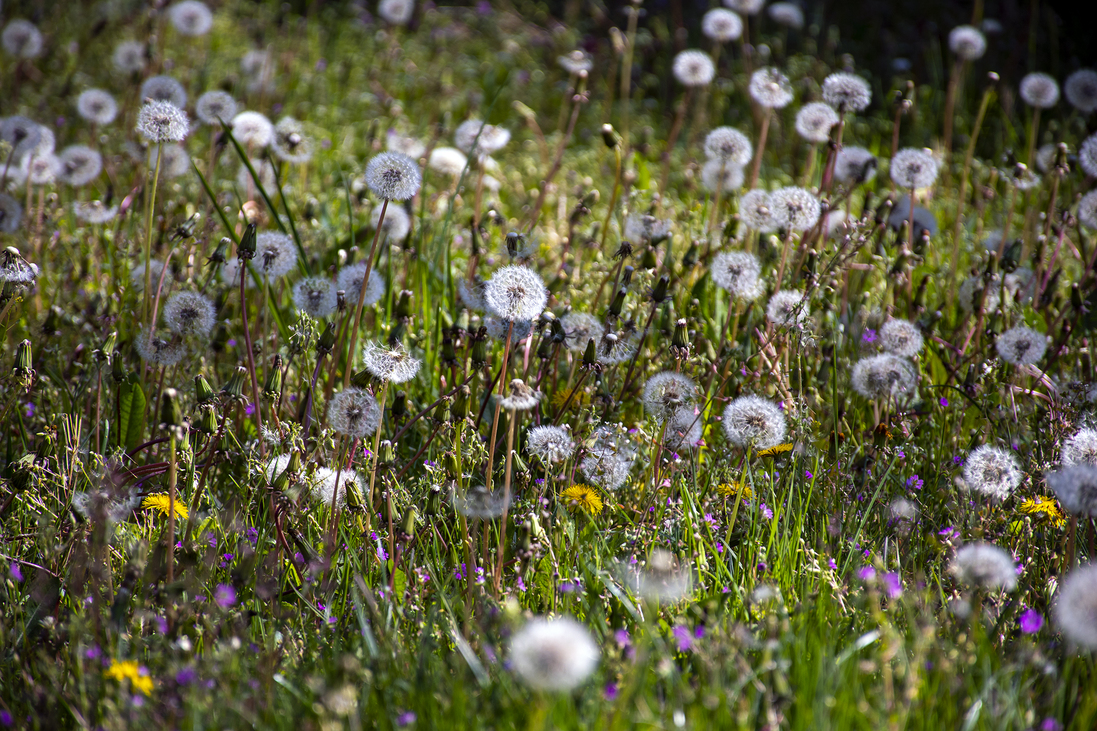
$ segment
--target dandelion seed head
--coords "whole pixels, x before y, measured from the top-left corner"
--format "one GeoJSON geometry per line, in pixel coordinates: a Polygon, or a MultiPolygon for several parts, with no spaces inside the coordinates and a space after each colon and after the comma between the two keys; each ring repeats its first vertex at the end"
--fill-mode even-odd
{"type": "Polygon", "coordinates": [[[18,229],[22,221],[23,212],[22,207],[13,197],[0,192],[0,233],[13,233],[18,229]]]}
{"type": "Polygon", "coordinates": [[[706,190],[714,193],[718,190],[722,192],[736,190],[742,187],[745,181],[745,175],[743,166],[717,159],[710,159],[703,164],[701,176],[702,183],[706,190]]]}
{"type": "Polygon", "coordinates": [[[81,187],[93,181],[102,171],[103,164],[102,157],[100,153],[86,146],[80,145],[75,145],[65,148],[58,156],[60,167],[59,178],[62,182],[75,187],[81,187]]]}
{"type": "Polygon", "coordinates": [[[455,132],[455,144],[460,150],[469,155],[475,155],[479,157],[490,155],[502,149],[509,142],[511,135],[510,131],[505,128],[494,125],[486,124],[479,120],[471,119],[460,124],[455,132]]]}
{"type": "Polygon", "coordinates": [[[468,160],[466,155],[459,149],[452,147],[438,147],[431,150],[428,160],[428,167],[437,172],[454,177],[459,177],[467,166],[468,160]]]}
{"type": "Polygon", "coordinates": [[[51,152],[53,148],[42,150],[46,128],[34,121],[24,116],[16,115],[0,119],[0,139],[13,147],[10,153],[13,162],[18,163],[29,153],[51,152]]]}
{"type": "Polygon", "coordinates": [[[165,75],[151,76],[141,84],[139,99],[163,102],[168,102],[181,109],[185,107],[187,100],[187,94],[182,84],[173,78],[165,75]]]}
{"type": "Polygon", "coordinates": [[[116,70],[124,74],[135,74],[140,72],[145,68],[146,62],[145,46],[141,43],[134,41],[122,41],[115,48],[112,55],[112,62],[116,70]]]}
{"type": "MultiPolygon", "coordinates": [[[[357,304],[362,288],[367,266],[364,261],[342,268],[339,272],[337,279],[337,290],[344,291],[348,302],[357,304]]],[[[363,298],[364,307],[375,304],[384,295],[386,287],[384,279],[376,270],[372,268],[363,298]]]]}
{"type": "Polygon", "coordinates": [[[766,311],[767,319],[776,326],[782,327],[799,325],[805,321],[808,315],[808,308],[802,292],[791,290],[782,290],[773,294],[768,303],[766,311]]]}
{"type": "Polygon", "coordinates": [[[754,189],[744,194],[740,199],[739,212],[741,222],[749,229],[765,233],[773,232],[777,229],[777,225],[773,210],[771,206],[769,194],[765,191],[760,189],[754,189]]]}
{"type": "Polygon", "coordinates": [[[163,311],[164,321],[170,331],[186,336],[208,337],[216,322],[216,309],[212,301],[202,293],[184,291],[175,293],[166,301],[163,311]]]}
{"type": "Polygon", "coordinates": [[[415,377],[419,370],[421,362],[415,358],[400,344],[388,347],[375,343],[368,343],[365,347],[363,355],[364,364],[367,370],[378,379],[392,383],[404,383],[415,377]]]}
{"type": "Polygon", "coordinates": [[[861,359],[854,366],[852,372],[852,385],[855,391],[867,399],[882,400],[903,396],[913,391],[916,383],[916,372],[906,359],[890,353],[886,353],[861,359]]]}
{"type": "Polygon", "coordinates": [[[378,4],[378,14],[388,23],[399,26],[407,25],[410,21],[415,9],[415,5],[414,0],[381,0],[378,4]]]}
{"type": "Polygon", "coordinates": [[[681,407],[694,405],[698,392],[697,384],[690,378],[680,373],[669,371],[663,371],[649,378],[645,384],[642,396],[642,400],[646,413],[660,422],[668,421],[681,407]]]}
{"type": "Polygon", "coordinates": [[[373,435],[380,426],[382,415],[380,407],[373,395],[363,389],[349,388],[334,395],[328,405],[328,423],[337,433],[356,438],[363,438],[373,435]]]}
{"type": "Polygon", "coordinates": [[[636,351],[636,334],[629,334],[622,331],[614,332],[610,331],[604,333],[600,340],[596,340],[596,356],[599,363],[606,366],[622,363],[631,359],[636,351]]]}
{"type": "Polygon", "coordinates": [[[149,170],[154,170],[157,162],[157,156],[160,154],[160,174],[162,179],[171,179],[189,174],[191,169],[190,156],[182,146],[176,143],[165,143],[161,145],[154,145],[150,147],[148,159],[149,170]],[[163,152],[158,154],[157,148],[162,146],[163,152]]]}
{"type": "Polygon", "coordinates": [[[1097,229],[1097,189],[1086,194],[1079,203],[1077,211],[1078,220],[1086,227],[1092,229],[1097,229]]]}
{"type": "Polygon", "coordinates": [[[231,94],[220,90],[213,90],[202,94],[197,100],[195,110],[196,115],[201,122],[207,125],[219,127],[222,121],[234,124],[234,118],[237,113],[237,103],[231,94]]]}
{"type": "Polygon", "coordinates": [[[621,425],[604,424],[596,427],[585,443],[586,455],[580,464],[580,471],[586,479],[605,490],[614,491],[626,482],[636,457],[636,453],[621,425]]]}
{"type": "Polygon", "coordinates": [[[714,282],[736,299],[742,301],[754,301],[765,291],[761,275],[761,265],[757,257],[751,253],[740,251],[731,251],[718,253],[714,258],[711,267],[711,274],[714,282]]]}
{"type": "Polygon", "coordinates": [[[576,75],[585,72],[590,72],[593,68],[593,58],[583,50],[577,49],[567,54],[557,57],[558,64],[566,71],[570,74],[576,75]]]}
{"type": "Polygon", "coordinates": [[[140,358],[149,364],[161,366],[173,366],[179,363],[184,357],[186,353],[185,347],[181,340],[171,335],[162,335],[155,332],[150,334],[148,327],[143,326],[136,337],[135,346],[140,358]]]}
{"type": "Polygon", "coordinates": [[[22,19],[14,19],[7,24],[0,35],[0,42],[9,55],[22,59],[32,59],[41,55],[43,48],[43,38],[41,33],[33,23],[22,19]]]}
{"type": "Polygon", "coordinates": [[[536,618],[529,621],[511,637],[509,649],[510,664],[515,674],[531,687],[538,690],[563,692],[576,688],[588,679],[598,665],[600,652],[589,631],[583,625],[568,617],[559,617],[554,619],[536,618]]]}
{"type": "Polygon", "coordinates": [[[1097,650],[1097,564],[1085,564],[1070,571],[1062,581],[1053,606],[1053,617],[1056,625],[1068,640],[1088,650],[1097,650]]]}
{"type": "Polygon", "coordinates": [[[790,230],[799,232],[806,231],[817,223],[821,214],[821,205],[819,199],[806,189],[794,186],[787,186],[772,192],[769,196],[769,205],[773,212],[774,221],[778,228],[786,228],[790,230]]]}
{"type": "Polygon", "coordinates": [[[759,13],[765,5],[765,0],[723,0],[724,6],[742,15],[754,15],[759,13]]]}
{"type": "Polygon", "coordinates": [[[274,134],[271,144],[271,149],[279,159],[292,164],[302,164],[307,162],[312,158],[313,150],[313,144],[311,138],[306,135],[302,123],[290,117],[284,117],[274,126],[274,134]]]}
{"type": "Polygon", "coordinates": [[[963,479],[970,489],[1000,501],[1008,497],[1021,482],[1023,475],[1016,457],[1008,451],[989,445],[982,445],[969,453],[964,466],[963,479]]]}
{"type": "Polygon", "coordinates": [[[199,0],[180,0],[169,7],[168,12],[170,21],[177,31],[182,35],[194,37],[205,35],[211,30],[213,23],[213,15],[207,5],[199,0]]]}
{"type": "Polygon", "coordinates": [[[516,378],[511,381],[506,395],[499,400],[501,408],[507,411],[527,411],[536,407],[541,400],[542,394],[529,386],[521,379],[516,378]]]}
{"type": "Polygon", "coordinates": [[[557,464],[571,457],[575,450],[575,443],[567,429],[556,426],[539,426],[530,428],[527,432],[526,450],[528,454],[532,455],[552,464],[557,464]]]}
{"type": "Polygon", "coordinates": [[[651,215],[635,212],[626,217],[624,232],[624,237],[629,240],[646,244],[664,238],[669,235],[671,222],[651,215]]]}
{"type": "Polygon", "coordinates": [[[666,428],[664,433],[665,447],[673,452],[682,453],[697,446],[702,439],[703,427],[695,406],[682,406],[666,422],[666,428]]]}
{"type": "MultiPolygon", "coordinates": [[[[107,206],[97,199],[89,202],[77,201],[73,203],[73,212],[77,219],[83,222],[95,225],[106,223],[114,219],[118,211],[118,206],[107,206]]],[[[0,230],[3,230],[2,222],[0,222],[0,230]]]]}
{"type": "Polygon", "coordinates": [[[1017,585],[1016,566],[1011,554],[993,544],[980,542],[967,544],[958,549],[948,569],[962,584],[983,589],[1013,591],[1017,585]]]}
{"type": "Polygon", "coordinates": [[[485,283],[484,298],[487,309],[502,319],[511,320],[533,320],[540,316],[547,303],[548,293],[541,276],[528,267],[517,265],[503,267],[495,271],[491,279],[485,283]]]}
{"type": "Polygon", "coordinates": [[[1068,103],[1085,115],[1097,110],[1097,71],[1090,69],[1080,69],[1069,75],[1064,83],[1063,91],[1068,103]]]}
{"type": "Polygon", "coordinates": [[[259,148],[267,147],[274,138],[274,126],[267,117],[259,112],[249,111],[244,111],[236,114],[231,121],[232,134],[240,144],[246,147],[259,148]]]}
{"type": "Polygon", "coordinates": [[[373,157],[367,166],[365,173],[365,180],[372,192],[379,198],[392,201],[403,201],[414,197],[421,185],[421,173],[416,162],[406,155],[393,152],[383,152],[373,157]]]}
{"type": "Polygon", "coordinates": [[[868,82],[861,77],[849,73],[839,72],[828,75],[822,84],[822,94],[824,102],[836,110],[850,112],[860,112],[867,108],[871,101],[871,88],[868,82]]]}
{"type": "Polygon", "coordinates": [[[35,185],[49,185],[63,175],[63,167],[60,159],[52,153],[38,154],[25,156],[20,167],[27,183],[35,185]]]}
{"type": "MultiPolygon", "coordinates": [[[[253,170],[258,178],[258,182],[266,191],[273,192],[276,187],[276,180],[273,166],[269,160],[265,159],[249,158],[253,170]]],[[[238,187],[243,190],[253,189],[256,184],[255,179],[245,164],[241,164],[238,170],[236,181],[238,187]]]]}
{"type": "Polygon", "coordinates": [[[364,487],[362,478],[356,470],[344,468],[337,470],[326,468],[317,469],[312,480],[306,477],[305,484],[318,499],[329,507],[336,501],[340,507],[346,505],[349,490],[353,489],[361,496],[364,487]]]}
{"type": "Polygon", "coordinates": [[[189,123],[186,113],[178,106],[168,101],[160,101],[154,100],[145,103],[139,111],[135,130],[151,142],[180,142],[185,138],[189,130],[189,123]]]}
{"type": "Polygon", "coordinates": [[[1093,518],[1097,516],[1097,467],[1090,463],[1077,462],[1059,470],[1049,473],[1045,477],[1048,485],[1055,493],[1064,510],[1076,516],[1093,518]]]}
{"type": "MultiPolygon", "coordinates": [[[[389,205],[386,210],[385,218],[381,225],[382,232],[389,243],[401,242],[406,239],[411,229],[411,219],[406,210],[398,205],[389,205]]],[[[375,206],[371,212],[370,227],[376,229],[380,220],[381,206],[375,206]]]]}
{"type": "Polygon", "coordinates": [[[751,97],[762,107],[777,109],[787,106],[793,100],[793,91],[788,78],[774,67],[763,67],[752,74],[748,89],[751,97]]]}
{"type": "Polygon", "coordinates": [[[76,106],[78,114],[87,121],[100,126],[110,124],[116,118],[118,110],[117,102],[109,92],[101,89],[87,89],[78,96],[76,106]]]}
{"type": "Polygon", "coordinates": [[[762,450],[784,443],[787,429],[785,415],[775,404],[754,394],[733,399],[724,410],[722,422],[725,433],[730,443],[740,447],[750,446],[757,450],[762,450]]]}
{"type": "Polygon", "coordinates": [[[1035,155],[1035,161],[1037,169],[1042,173],[1046,173],[1050,172],[1056,163],[1058,155],[1058,146],[1052,143],[1048,143],[1038,148],[1035,155]]]}
{"type": "MultiPolygon", "coordinates": [[[[145,279],[145,266],[143,262],[133,267],[130,275],[131,283],[135,290],[139,292],[143,292],[145,279]]],[[[164,263],[156,259],[150,259],[149,266],[151,283],[154,293],[160,278],[164,271],[164,263]]],[[[168,290],[173,279],[170,269],[164,276],[164,292],[168,290]]]]}
{"type": "Polygon", "coordinates": [[[844,146],[836,156],[834,171],[835,178],[840,182],[849,185],[859,185],[872,180],[876,175],[878,164],[877,157],[865,148],[854,146],[844,146]]]}
{"type": "Polygon", "coordinates": [[[966,61],[973,61],[982,57],[987,49],[987,41],[984,33],[971,25],[962,25],[952,29],[949,34],[949,48],[958,57],[966,61]]]}
{"type": "Polygon", "coordinates": [[[647,600],[662,604],[671,604],[686,598],[692,592],[692,575],[688,566],[683,565],[674,554],[662,549],[655,549],[648,558],[645,566],[619,564],[620,581],[635,594],[647,600]]]}
{"type": "Polygon", "coordinates": [[[743,166],[751,161],[753,153],[752,144],[747,136],[738,129],[728,126],[716,127],[705,137],[704,150],[707,157],[743,166]]]}
{"type": "Polygon", "coordinates": [[[511,503],[504,490],[489,491],[484,485],[477,485],[467,489],[463,494],[453,494],[453,503],[457,512],[466,517],[484,520],[499,517],[511,503]]]}
{"type": "Polygon", "coordinates": [[[1090,428],[1082,428],[1073,435],[1066,439],[1062,447],[1061,459],[1063,466],[1069,466],[1077,464],[1088,464],[1097,467],[1097,430],[1090,428]]]}
{"type": "Polygon", "coordinates": [[[1045,109],[1055,106],[1060,96],[1060,90],[1057,81],[1051,76],[1045,73],[1034,72],[1026,75],[1021,81],[1019,91],[1021,96],[1025,103],[1036,108],[1045,109]]]}
{"type": "Polygon", "coordinates": [[[560,323],[564,330],[566,339],[565,344],[568,350],[582,353],[585,349],[588,341],[592,339],[596,342],[600,340],[605,330],[604,324],[596,317],[588,313],[573,311],[567,313],[560,319],[560,323]]]}
{"type": "Polygon", "coordinates": [[[293,300],[296,308],[315,319],[322,319],[332,314],[337,306],[337,289],[330,279],[322,277],[308,277],[296,283],[293,289],[293,300]]]}
{"type": "Polygon", "coordinates": [[[723,8],[717,8],[708,11],[702,18],[702,31],[704,35],[712,40],[723,43],[741,38],[743,26],[741,18],[735,13],[723,8]]]}
{"type": "Polygon", "coordinates": [[[297,251],[293,241],[288,235],[277,232],[260,232],[256,239],[256,249],[252,264],[260,275],[272,280],[287,275],[297,264],[297,251]]]}
{"type": "Polygon", "coordinates": [[[1006,331],[999,336],[996,342],[996,350],[1002,360],[1013,365],[1027,365],[1037,363],[1043,356],[1046,349],[1046,336],[1030,328],[1023,326],[1016,326],[1006,331]]]}
{"type": "Polygon", "coordinates": [[[920,331],[914,324],[907,320],[898,318],[893,318],[887,322],[880,328],[879,337],[881,347],[886,351],[894,355],[908,358],[912,358],[920,352],[923,346],[924,340],[920,331]]]}
{"type": "Polygon", "coordinates": [[[813,143],[822,143],[828,140],[831,128],[838,124],[839,120],[838,115],[829,104],[821,102],[813,102],[805,105],[798,111],[795,122],[795,128],[798,134],[806,140],[813,143]]]}
{"type": "Polygon", "coordinates": [[[705,52],[698,50],[686,50],[677,54],[672,65],[673,74],[680,84],[690,87],[704,86],[710,84],[715,76],[715,66],[710,56],[705,52]]]}
{"type": "Polygon", "coordinates": [[[787,27],[798,30],[803,28],[805,20],[803,11],[800,6],[792,2],[777,2],[770,4],[767,8],[767,13],[774,22],[787,27]]]}

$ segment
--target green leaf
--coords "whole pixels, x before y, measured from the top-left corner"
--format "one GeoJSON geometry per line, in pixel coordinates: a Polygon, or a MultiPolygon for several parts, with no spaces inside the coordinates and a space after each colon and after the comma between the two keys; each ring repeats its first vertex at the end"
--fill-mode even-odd
{"type": "Polygon", "coordinates": [[[124,448],[128,451],[141,444],[144,435],[146,423],[147,399],[138,381],[136,374],[130,374],[120,386],[119,395],[119,423],[118,434],[124,448]]]}

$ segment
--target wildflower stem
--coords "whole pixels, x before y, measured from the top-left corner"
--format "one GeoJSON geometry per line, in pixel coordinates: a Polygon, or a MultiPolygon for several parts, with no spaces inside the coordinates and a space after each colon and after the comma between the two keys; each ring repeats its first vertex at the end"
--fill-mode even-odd
{"type": "MultiPolygon", "coordinates": [[[[750,180],[749,179],[748,189],[753,189],[756,187],[766,143],[768,135],[768,131],[772,114],[772,110],[768,106],[765,110],[759,134],[758,148],[753,162],[750,180]]],[[[745,22],[744,24],[744,36],[745,34],[745,22]]]]}
{"type": "Polygon", "coordinates": [[[507,451],[505,464],[504,493],[501,519],[497,551],[497,565],[494,578],[494,585],[496,597],[500,595],[502,574],[504,565],[509,506],[511,493],[511,480],[513,456],[513,445],[515,429],[517,418],[517,411],[508,410],[509,420],[507,440],[507,451]]]}
{"type": "MultiPolygon", "coordinates": [[[[486,491],[491,492],[493,477],[493,466],[498,423],[502,402],[501,398],[496,403],[493,418],[489,448],[489,455],[486,478],[486,491]]],[[[507,367],[513,331],[513,321],[509,322],[503,355],[503,360],[498,381],[500,390],[500,397],[505,389],[507,367]]]]}
{"type": "Polygon", "coordinates": [[[248,259],[240,257],[240,282],[239,286],[243,327],[249,371],[251,378],[252,394],[260,454],[262,459],[265,460],[265,444],[262,438],[262,420],[257,378],[252,341],[249,327],[245,285],[248,269],[248,259]]]}
{"type": "MultiPolygon", "coordinates": [[[[989,105],[994,88],[993,82],[985,89],[976,118],[971,137],[965,154],[965,158],[957,204],[957,210],[953,236],[954,241],[951,265],[950,281],[954,281],[958,271],[963,213],[975,148],[989,105]]],[[[955,288],[951,286],[948,290],[948,306],[951,308],[955,294],[955,288]]]]}
{"type": "Polygon", "coordinates": [[[151,299],[151,252],[153,233],[153,218],[157,188],[161,167],[163,148],[163,143],[158,143],[155,171],[147,208],[146,223],[146,239],[144,263],[145,267],[144,273],[145,277],[144,288],[144,306],[143,310],[144,320],[152,333],[155,323],[149,322],[151,299]]]}
{"type": "Polygon", "coordinates": [[[681,131],[686,113],[692,99],[693,86],[687,86],[683,95],[677,107],[674,119],[662,157],[662,166],[659,191],[659,197],[656,204],[657,210],[661,210],[669,178],[669,171],[671,155],[681,131]]]}
{"type": "Polygon", "coordinates": [[[177,476],[177,427],[173,426],[170,431],[169,450],[168,485],[168,532],[167,555],[167,584],[172,584],[174,580],[175,521],[177,476]]]}
{"type": "Polygon", "coordinates": [[[350,336],[350,342],[344,374],[343,385],[344,389],[348,387],[355,359],[355,351],[365,296],[370,276],[388,205],[388,199],[384,199],[376,228],[375,234],[367,261],[355,309],[355,317],[350,336]]]}
{"type": "MultiPolygon", "coordinates": [[[[538,197],[531,214],[530,222],[527,228],[527,236],[531,234],[541,215],[542,208],[549,186],[561,167],[566,147],[573,134],[581,108],[581,104],[586,101],[585,89],[587,74],[583,71],[579,76],[579,85],[572,99],[572,109],[567,128],[558,145],[552,168],[542,181],[538,197]]],[[[479,217],[479,206],[477,206],[477,220],[479,217]]]]}
{"type": "Polygon", "coordinates": [[[380,424],[374,435],[373,450],[371,465],[371,470],[368,496],[366,506],[365,530],[368,534],[372,518],[374,491],[378,462],[380,441],[382,429],[384,421],[384,413],[389,383],[386,379],[383,383],[379,402],[380,424]]]}
{"type": "Polygon", "coordinates": [[[621,146],[619,143],[614,149],[616,164],[614,182],[609,203],[604,221],[603,223],[599,248],[603,248],[607,237],[610,223],[620,191],[621,184],[622,162],[622,153],[621,146]]]}

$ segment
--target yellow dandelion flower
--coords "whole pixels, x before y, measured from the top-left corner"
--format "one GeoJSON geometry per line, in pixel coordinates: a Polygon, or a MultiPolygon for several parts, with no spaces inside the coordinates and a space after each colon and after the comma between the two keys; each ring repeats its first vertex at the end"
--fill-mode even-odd
{"type": "Polygon", "coordinates": [[[1042,518],[1049,522],[1053,527],[1060,528],[1066,526],[1067,518],[1053,498],[1041,496],[1034,498],[1026,499],[1019,507],[1020,512],[1042,518]]]}
{"type": "Polygon", "coordinates": [[[564,490],[561,494],[569,509],[580,509],[591,515],[598,515],[603,510],[604,504],[602,499],[596,490],[588,485],[576,484],[564,490]]]}
{"type": "MultiPolygon", "coordinates": [[[[157,510],[163,517],[168,514],[171,502],[168,494],[163,493],[149,494],[144,500],[141,508],[157,510]]],[[[187,519],[189,515],[187,508],[180,500],[175,499],[174,506],[176,517],[182,519],[187,519]]]]}
{"type": "Polygon", "coordinates": [[[129,680],[134,689],[146,695],[150,695],[153,688],[153,681],[148,675],[146,670],[140,667],[136,661],[129,660],[125,661],[112,660],[111,664],[105,673],[106,677],[119,681],[129,680]]]}
{"type": "Polygon", "coordinates": [[[794,445],[790,443],[783,443],[757,452],[758,456],[766,457],[779,455],[791,451],[794,445]]]}
{"type": "Polygon", "coordinates": [[[752,496],[751,486],[740,481],[734,481],[730,483],[722,483],[717,486],[717,491],[724,496],[734,498],[739,495],[744,499],[750,499],[752,496]]]}
{"type": "Polygon", "coordinates": [[[572,398],[572,394],[575,389],[564,388],[556,392],[552,398],[552,406],[557,411],[563,407],[565,403],[568,403],[568,409],[574,411],[578,411],[581,407],[590,404],[590,395],[583,391],[578,391],[572,398]],[[570,397],[570,404],[568,402],[570,397]]]}

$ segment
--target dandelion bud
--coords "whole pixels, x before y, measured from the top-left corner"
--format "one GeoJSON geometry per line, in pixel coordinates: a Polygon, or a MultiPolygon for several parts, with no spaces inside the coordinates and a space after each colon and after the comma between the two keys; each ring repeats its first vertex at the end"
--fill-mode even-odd
{"type": "Polygon", "coordinates": [[[621,284],[623,287],[627,287],[631,285],[632,278],[634,273],[634,267],[625,265],[622,271],[621,284]]]}
{"type": "Polygon", "coordinates": [[[551,356],[552,344],[553,340],[548,337],[543,337],[540,341],[536,353],[538,358],[542,360],[548,360],[551,356]]]}
{"type": "Polygon", "coordinates": [[[602,138],[604,142],[609,149],[616,149],[621,140],[620,136],[615,130],[611,124],[603,124],[601,130],[602,138]]]}
{"type": "Polygon", "coordinates": [[[441,499],[442,491],[440,486],[436,485],[432,485],[428,492],[426,503],[424,507],[424,515],[434,516],[439,514],[441,505],[441,499]]]}
{"type": "Polygon", "coordinates": [[[240,260],[248,260],[254,257],[256,252],[257,238],[257,227],[255,223],[249,223],[238,245],[238,256],[240,260]]]}
{"type": "Polygon", "coordinates": [[[474,368],[483,368],[487,363],[486,330],[482,327],[475,337],[472,350],[472,364],[474,368]]]}
{"type": "Polygon", "coordinates": [[[26,373],[32,371],[32,350],[30,341],[26,339],[18,345],[16,354],[15,363],[13,370],[17,372],[26,373]]]}
{"type": "Polygon", "coordinates": [[[228,381],[222,389],[222,392],[227,394],[232,399],[243,399],[245,379],[247,378],[248,372],[244,367],[238,366],[233,373],[228,381]]]}
{"type": "Polygon", "coordinates": [[[126,378],[126,373],[121,361],[121,359],[112,359],[112,378],[115,383],[122,383],[126,378]]]}
{"type": "Polygon", "coordinates": [[[672,339],[672,348],[680,352],[684,351],[688,354],[689,344],[687,326],[687,322],[685,318],[681,318],[676,321],[672,339]]]}
{"type": "Polygon", "coordinates": [[[226,263],[228,249],[231,244],[231,239],[227,237],[222,237],[222,238],[213,252],[208,259],[208,262],[220,265],[226,263]]]}
{"type": "Polygon", "coordinates": [[[198,404],[203,404],[214,399],[215,395],[211,386],[207,380],[203,375],[200,374],[194,377],[196,400],[198,404]]]}
{"type": "Polygon", "coordinates": [[[263,392],[266,397],[271,400],[277,399],[282,389],[282,383],[283,379],[282,372],[282,359],[280,355],[276,354],[274,358],[272,366],[267,376],[264,386],[263,392]]]}
{"type": "Polygon", "coordinates": [[[587,369],[594,367],[597,361],[596,346],[593,338],[589,339],[583,356],[583,367],[587,369]]]}
{"type": "Polygon", "coordinates": [[[163,391],[161,403],[161,407],[160,420],[162,428],[178,427],[182,425],[183,421],[177,390],[173,388],[168,388],[163,391]]]}
{"type": "Polygon", "coordinates": [[[296,478],[300,474],[302,467],[302,461],[299,453],[295,451],[291,453],[286,467],[275,479],[272,485],[273,489],[280,492],[284,492],[296,478]]]}
{"type": "Polygon", "coordinates": [[[663,275],[655,286],[651,296],[652,301],[656,303],[661,303],[667,299],[670,280],[668,275],[663,275]]]}
{"type": "Polygon", "coordinates": [[[329,322],[317,342],[317,352],[319,356],[329,353],[333,350],[336,337],[336,324],[333,322],[329,322]]]}
{"type": "Polygon", "coordinates": [[[452,336],[449,329],[443,330],[442,347],[442,362],[452,367],[456,364],[457,358],[452,336]]]}
{"type": "Polygon", "coordinates": [[[407,508],[401,522],[401,530],[407,538],[411,538],[414,534],[418,516],[418,512],[415,506],[413,505],[407,508]]]}
{"type": "MultiPolygon", "coordinates": [[[[452,422],[452,414],[450,409],[451,399],[447,398],[441,400],[435,408],[431,418],[438,424],[448,424],[452,422]]],[[[393,410],[395,413],[395,404],[393,410]]]]}
{"type": "Polygon", "coordinates": [[[1022,252],[1022,240],[1018,238],[1013,240],[1006,248],[1001,264],[1002,271],[1006,273],[1011,273],[1015,271],[1019,265],[1022,252]]]}
{"type": "Polygon", "coordinates": [[[698,259],[698,245],[697,241],[693,241],[687,250],[681,261],[683,270],[687,270],[693,267],[696,263],[698,259]]]}
{"type": "Polygon", "coordinates": [[[506,249],[511,259],[518,256],[525,243],[525,236],[517,232],[509,232],[505,238],[506,249]]]}
{"type": "Polygon", "coordinates": [[[390,440],[384,440],[380,442],[378,453],[379,465],[392,464],[395,460],[395,452],[393,444],[390,440]]]}
{"type": "Polygon", "coordinates": [[[390,412],[392,416],[398,419],[406,415],[407,413],[407,394],[403,391],[397,391],[394,397],[393,403],[390,412]]]}
{"type": "Polygon", "coordinates": [[[442,458],[442,466],[448,479],[456,479],[460,473],[460,466],[457,458],[455,452],[451,451],[447,451],[442,458]]]}
{"type": "Polygon", "coordinates": [[[608,310],[607,317],[614,318],[619,317],[622,310],[625,298],[627,294],[627,289],[621,287],[616,294],[608,310]]]}
{"type": "Polygon", "coordinates": [[[657,268],[657,261],[654,247],[648,247],[644,252],[641,262],[641,267],[650,270],[657,268]]]}
{"type": "Polygon", "coordinates": [[[113,355],[117,341],[117,332],[112,332],[106,339],[101,347],[96,352],[96,358],[100,361],[110,361],[113,355]]]}
{"type": "Polygon", "coordinates": [[[394,311],[394,317],[398,320],[406,320],[410,318],[410,300],[413,293],[408,290],[402,290],[399,295],[394,311]]]}
{"type": "Polygon", "coordinates": [[[199,406],[198,417],[194,425],[197,430],[207,434],[211,434],[217,431],[218,426],[217,421],[216,410],[212,404],[203,404],[199,406]]]}
{"type": "Polygon", "coordinates": [[[1071,287],[1071,295],[1070,293],[1071,304],[1074,309],[1078,311],[1083,311],[1085,304],[1084,299],[1081,294],[1081,289],[1079,283],[1073,283],[1071,287]]]}

